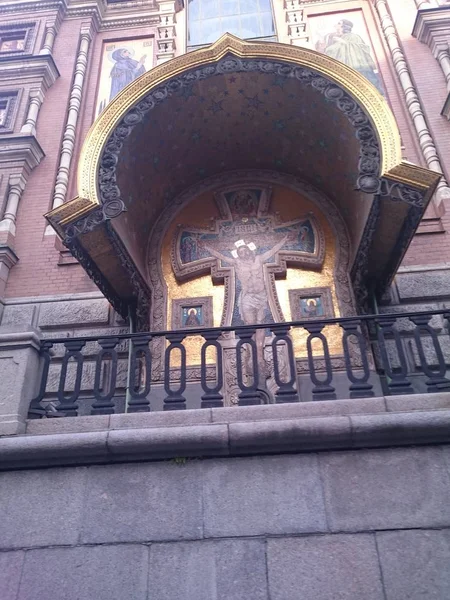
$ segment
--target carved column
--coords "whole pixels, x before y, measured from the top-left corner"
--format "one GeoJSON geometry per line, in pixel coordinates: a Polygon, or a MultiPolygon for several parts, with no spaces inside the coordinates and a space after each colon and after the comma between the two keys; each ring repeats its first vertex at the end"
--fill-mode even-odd
{"type": "Polygon", "coordinates": [[[447,89],[450,94],[450,52],[448,44],[441,44],[437,45],[435,54],[438,61],[445,77],[447,84],[447,89]]]}
{"type": "MultiPolygon", "coordinates": [[[[81,27],[80,39],[75,68],[75,74],[70,94],[68,115],[64,132],[59,163],[53,197],[52,208],[56,208],[64,203],[66,198],[71,163],[74,149],[76,134],[76,129],[78,120],[82,97],[87,65],[87,58],[93,34],[91,25],[81,27]]],[[[54,235],[54,230],[48,226],[45,233],[54,235]]]]}
{"type": "Polygon", "coordinates": [[[37,90],[30,90],[30,100],[27,114],[25,122],[21,129],[21,133],[28,134],[35,136],[36,134],[36,124],[40,108],[42,104],[44,97],[43,91],[39,89],[37,90]]]}
{"type": "Polygon", "coordinates": [[[16,219],[19,202],[22,194],[25,188],[26,181],[22,174],[18,174],[16,175],[11,175],[9,179],[9,188],[5,211],[2,219],[0,223],[0,239],[3,244],[11,245],[12,240],[8,239],[10,236],[14,237],[16,232],[16,219]]]}
{"type": "MultiPolygon", "coordinates": [[[[420,146],[428,168],[443,175],[442,166],[432,137],[427,125],[422,107],[414,85],[391,17],[387,5],[387,0],[373,0],[375,6],[379,17],[381,21],[382,29],[391,53],[394,65],[404,92],[407,106],[412,118],[418,137],[420,146]]],[[[443,199],[450,199],[450,188],[443,177],[439,183],[437,188],[436,197],[439,205],[443,199]]]]}
{"type": "Polygon", "coordinates": [[[53,47],[57,32],[57,27],[55,22],[51,22],[46,24],[45,35],[43,45],[40,51],[40,54],[52,54],[53,47]]]}

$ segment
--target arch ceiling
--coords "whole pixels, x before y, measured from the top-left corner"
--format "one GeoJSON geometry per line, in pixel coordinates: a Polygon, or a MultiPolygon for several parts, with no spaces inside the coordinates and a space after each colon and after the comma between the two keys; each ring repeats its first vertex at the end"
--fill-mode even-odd
{"type": "Polygon", "coordinates": [[[385,100],[365,78],[348,67],[326,56],[310,50],[272,43],[244,42],[227,34],[210,47],[189,53],[153,69],[125,88],[105,110],[90,130],[83,147],[78,167],[78,196],[45,216],[66,244],[118,310],[124,315],[130,302],[136,302],[143,328],[147,319],[150,294],[147,284],[145,257],[150,231],[162,210],[186,189],[214,175],[245,169],[268,169],[295,176],[321,189],[335,204],[346,222],[353,248],[353,275],[357,291],[376,281],[379,293],[389,283],[405,251],[439,179],[439,175],[401,160],[400,139],[394,118],[385,100]]]}

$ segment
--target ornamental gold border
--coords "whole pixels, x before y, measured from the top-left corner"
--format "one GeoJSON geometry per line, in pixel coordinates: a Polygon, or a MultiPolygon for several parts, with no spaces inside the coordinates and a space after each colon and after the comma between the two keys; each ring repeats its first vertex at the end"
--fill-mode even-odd
{"type": "MultiPolygon", "coordinates": [[[[84,200],[84,205],[80,212],[80,202],[77,203],[76,217],[78,218],[100,204],[98,190],[98,167],[105,144],[117,125],[128,111],[154,88],[187,70],[195,69],[209,63],[214,63],[230,53],[240,58],[261,58],[279,60],[314,70],[343,88],[356,100],[373,124],[380,144],[381,154],[380,177],[391,172],[393,179],[395,170],[401,163],[401,146],[400,137],[395,119],[386,101],[371,83],[362,75],[338,61],[318,52],[300,47],[277,43],[245,42],[230,34],[225,34],[213,45],[182,55],[152,69],[133,82],[118,94],[94,123],[87,135],[81,151],[77,173],[78,197],[84,200]]],[[[75,215],[69,216],[68,211],[58,219],[56,209],[53,213],[61,225],[70,222],[75,215]]]]}

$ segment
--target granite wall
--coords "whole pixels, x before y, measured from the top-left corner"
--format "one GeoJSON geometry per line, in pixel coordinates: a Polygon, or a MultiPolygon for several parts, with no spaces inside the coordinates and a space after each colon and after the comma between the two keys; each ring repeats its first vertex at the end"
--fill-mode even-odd
{"type": "Polygon", "coordinates": [[[4,600],[203,600],[420,600],[447,600],[450,596],[450,447],[434,446],[238,458],[184,459],[147,463],[15,471],[0,473],[0,597],[4,600]]]}

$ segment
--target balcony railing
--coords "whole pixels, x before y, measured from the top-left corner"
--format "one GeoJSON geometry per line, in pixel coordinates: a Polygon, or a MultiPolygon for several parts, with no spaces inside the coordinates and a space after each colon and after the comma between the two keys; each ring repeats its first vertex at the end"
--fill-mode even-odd
{"type": "Polygon", "coordinates": [[[114,413],[213,407],[368,397],[382,395],[436,392],[449,389],[450,341],[448,333],[450,310],[428,312],[385,314],[237,327],[207,328],[89,337],[44,339],[41,343],[41,370],[39,390],[30,405],[30,418],[114,413]],[[256,329],[266,329],[264,349],[257,348],[256,329]]]}

